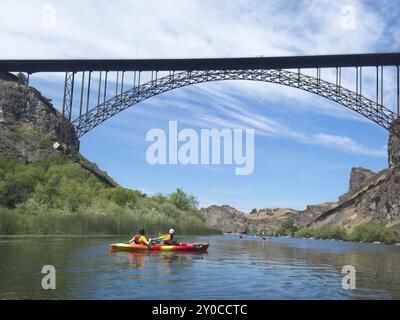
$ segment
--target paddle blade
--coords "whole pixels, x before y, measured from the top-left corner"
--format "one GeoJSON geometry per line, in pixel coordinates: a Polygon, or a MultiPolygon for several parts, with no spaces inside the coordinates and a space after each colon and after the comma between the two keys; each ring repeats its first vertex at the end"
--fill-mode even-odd
{"type": "Polygon", "coordinates": [[[164,241],[169,239],[170,235],[168,234],[165,234],[161,235],[158,237],[154,239],[156,240],[162,240],[164,241]]]}

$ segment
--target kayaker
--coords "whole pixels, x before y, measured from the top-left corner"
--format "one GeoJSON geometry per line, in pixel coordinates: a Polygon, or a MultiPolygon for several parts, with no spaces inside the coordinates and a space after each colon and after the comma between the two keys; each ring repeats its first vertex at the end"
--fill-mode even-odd
{"type": "Polygon", "coordinates": [[[147,247],[149,244],[149,242],[145,236],[145,231],[144,229],[140,229],[139,234],[137,234],[133,237],[132,238],[129,242],[129,243],[142,244],[146,245],[147,247]]]}
{"type": "Polygon", "coordinates": [[[171,228],[168,233],[168,235],[164,240],[164,244],[169,245],[173,245],[177,243],[174,239],[175,230],[171,228]]]}

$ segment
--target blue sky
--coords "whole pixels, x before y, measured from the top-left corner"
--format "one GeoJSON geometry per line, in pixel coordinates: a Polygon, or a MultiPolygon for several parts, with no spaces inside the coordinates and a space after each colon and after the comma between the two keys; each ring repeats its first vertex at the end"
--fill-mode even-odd
{"type": "MultiPolygon", "coordinates": [[[[180,187],[197,197],[201,206],[216,204],[228,204],[247,212],[253,208],[276,207],[288,207],[302,209],[307,205],[336,200],[348,187],[349,172],[353,166],[361,166],[377,171],[387,167],[386,146],[388,136],[385,130],[339,105],[317,96],[294,89],[272,84],[238,81],[227,81],[192,86],[172,91],[145,101],[115,116],[83,137],[81,141],[81,152],[90,160],[96,163],[124,186],[142,190],[150,195],[158,192],[169,193],[180,187]],[[255,169],[251,176],[235,176],[234,165],[206,166],[152,166],[147,164],[145,155],[148,144],[145,139],[147,131],[153,128],[167,128],[169,120],[177,120],[179,128],[255,128],[255,169]]],[[[400,5],[398,1],[229,1],[207,1],[198,1],[107,1],[17,1],[2,1],[1,7],[4,14],[0,23],[1,58],[148,58],[265,56],[399,51],[400,35],[400,5]]],[[[63,82],[63,74],[33,75],[31,83],[52,99],[56,107],[60,106],[63,82]]],[[[393,109],[394,103],[392,77],[385,80],[385,104],[393,109]]],[[[366,70],[364,89],[373,88],[373,70],[366,70]]],[[[345,85],[352,89],[354,72],[350,70],[343,75],[345,85]]],[[[325,70],[322,76],[331,81],[333,70],[325,70]]],[[[395,71],[388,68],[385,72],[389,77],[395,71]]]]}

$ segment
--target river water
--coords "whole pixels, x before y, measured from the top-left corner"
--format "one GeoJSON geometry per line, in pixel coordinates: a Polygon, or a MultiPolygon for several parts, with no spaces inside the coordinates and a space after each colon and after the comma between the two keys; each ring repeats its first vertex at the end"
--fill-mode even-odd
{"type": "Polygon", "coordinates": [[[168,252],[130,253],[126,252],[110,253],[108,249],[108,243],[127,241],[123,238],[37,237],[0,237],[0,299],[230,299],[400,299],[400,247],[396,246],[316,240],[281,238],[262,239],[253,237],[241,239],[234,235],[224,236],[177,238],[186,241],[207,241],[211,244],[208,253],[176,253],[168,252]],[[56,290],[44,290],[41,286],[43,265],[53,265],[56,270],[56,290]],[[346,265],[353,265],[356,270],[356,289],[346,290],[342,288],[342,268],[346,265]]]}

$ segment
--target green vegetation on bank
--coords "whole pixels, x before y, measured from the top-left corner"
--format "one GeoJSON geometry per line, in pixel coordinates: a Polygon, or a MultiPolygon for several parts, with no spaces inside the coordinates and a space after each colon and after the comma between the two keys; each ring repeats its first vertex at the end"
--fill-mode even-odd
{"type": "Polygon", "coordinates": [[[79,235],[102,234],[130,234],[144,227],[149,234],[163,233],[172,226],[181,234],[204,234],[217,232],[206,227],[204,218],[198,209],[196,199],[186,194],[180,189],[168,196],[160,194],[153,196],[147,196],[139,191],[126,189],[121,187],[107,187],[92,174],[67,158],[54,157],[25,165],[13,161],[0,158],[0,234],[72,234],[79,235]]]}
{"type": "Polygon", "coordinates": [[[290,236],[298,238],[330,239],[359,242],[379,242],[387,244],[393,244],[400,243],[400,232],[396,230],[387,228],[381,225],[365,223],[355,227],[353,231],[349,233],[343,228],[335,226],[326,226],[315,229],[306,228],[306,227],[298,229],[295,225],[294,220],[288,219],[282,223],[280,227],[276,229],[263,230],[265,236],[290,236]]]}
{"type": "Polygon", "coordinates": [[[326,226],[316,229],[311,229],[303,228],[297,231],[295,234],[296,237],[303,238],[327,239],[344,240],[350,240],[349,236],[345,229],[340,227],[332,226],[326,226]]]}
{"type": "Polygon", "coordinates": [[[352,241],[375,242],[375,241],[382,242],[387,244],[391,244],[400,243],[400,232],[396,230],[386,228],[380,225],[372,224],[362,224],[357,226],[350,235],[350,240],[352,241]]]}

